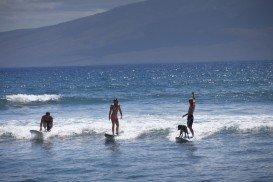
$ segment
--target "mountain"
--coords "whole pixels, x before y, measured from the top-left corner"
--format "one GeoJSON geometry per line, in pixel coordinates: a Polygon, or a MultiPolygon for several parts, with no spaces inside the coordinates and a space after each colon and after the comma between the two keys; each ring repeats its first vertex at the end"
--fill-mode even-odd
{"type": "Polygon", "coordinates": [[[0,67],[59,66],[82,65],[120,64],[173,62],[239,60],[273,60],[273,0],[149,0],[115,8],[106,12],[55,25],[40,28],[9,31],[0,33],[0,67]]]}

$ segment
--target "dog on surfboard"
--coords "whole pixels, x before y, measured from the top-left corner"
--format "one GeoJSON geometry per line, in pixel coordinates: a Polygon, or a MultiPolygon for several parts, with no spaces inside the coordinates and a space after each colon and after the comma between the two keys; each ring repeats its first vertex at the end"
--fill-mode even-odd
{"type": "Polygon", "coordinates": [[[182,138],[183,138],[183,134],[184,134],[184,138],[189,138],[188,130],[186,125],[178,125],[178,130],[180,130],[180,134],[179,137],[182,138]]]}

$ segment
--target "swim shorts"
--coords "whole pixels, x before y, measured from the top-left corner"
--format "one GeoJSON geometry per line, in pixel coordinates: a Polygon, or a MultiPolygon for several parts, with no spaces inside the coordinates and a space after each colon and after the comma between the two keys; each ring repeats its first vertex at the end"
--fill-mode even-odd
{"type": "Polygon", "coordinates": [[[194,118],[193,115],[188,115],[187,121],[187,125],[188,127],[192,127],[194,118]]]}
{"type": "Polygon", "coordinates": [[[52,120],[51,122],[46,122],[47,127],[47,131],[50,131],[51,127],[52,129],[53,124],[52,120]]]}

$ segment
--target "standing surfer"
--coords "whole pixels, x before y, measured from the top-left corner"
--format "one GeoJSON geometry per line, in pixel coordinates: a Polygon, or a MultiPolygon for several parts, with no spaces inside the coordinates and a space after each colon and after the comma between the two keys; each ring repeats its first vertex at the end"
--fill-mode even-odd
{"type": "Polygon", "coordinates": [[[192,92],[192,98],[189,98],[189,108],[187,113],[182,116],[183,117],[188,116],[187,119],[187,125],[190,130],[190,131],[192,135],[193,138],[194,136],[194,132],[192,128],[194,118],[193,113],[195,109],[195,99],[194,92],[192,92]]]}
{"type": "Polygon", "coordinates": [[[114,136],[114,130],[116,124],[116,132],[117,136],[119,132],[119,127],[118,112],[120,112],[121,118],[122,120],[122,111],[117,99],[114,99],[113,103],[110,107],[109,114],[109,121],[111,118],[112,126],[112,132],[114,136]]]}

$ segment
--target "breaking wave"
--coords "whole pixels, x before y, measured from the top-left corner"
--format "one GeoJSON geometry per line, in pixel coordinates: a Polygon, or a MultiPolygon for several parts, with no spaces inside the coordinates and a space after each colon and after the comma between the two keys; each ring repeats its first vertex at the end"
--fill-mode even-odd
{"type": "MultiPolygon", "coordinates": [[[[194,123],[195,137],[196,142],[205,138],[211,137],[215,134],[219,134],[224,135],[228,133],[260,134],[267,133],[272,133],[273,129],[273,121],[271,115],[243,115],[235,117],[228,115],[196,115],[196,119],[194,123]]],[[[120,120],[121,131],[122,133],[118,140],[131,140],[152,139],[156,140],[165,138],[173,142],[179,133],[177,129],[177,124],[185,124],[178,120],[181,118],[174,116],[167,116],[163,118],[158,116],[145,115],[141,116],[130,115],[120,120]]],[[[83,136],[90,136],[99,139],[104,139],[104,132],[111,132],[111,122],[104,119],[99,119],[83,116],[71,117],[63,116],[56,118],[54,128],[51,132],[47,134],[47,138],[67,138],[83,136]]],[[[39,121],[36,119],[29,119],[27,120],[11,120],[3,123],[0,127],[0,140],[6,140],[10,138],[19,139],[30,139],[31,136],[29,130],[39,130],[39,121]]]]}
{"type": "Polygon", "coordinates": [[[39,102],[44,102],[53,101],[57,101],[62,97],[61,95],[51,94],[36,95],[20,94],[16,94],[14,95],[7,95],[5,98],[7,101],[15,103],[22,103],[39,102]]]}

